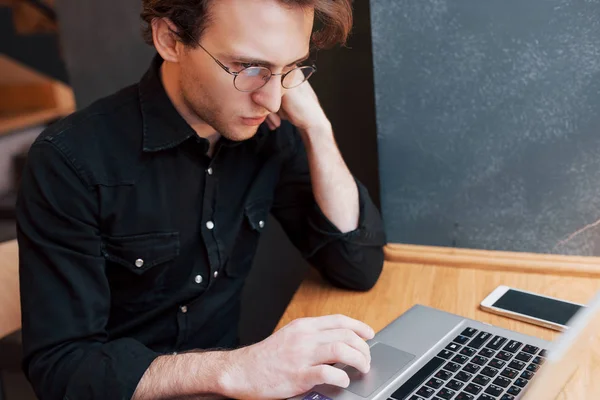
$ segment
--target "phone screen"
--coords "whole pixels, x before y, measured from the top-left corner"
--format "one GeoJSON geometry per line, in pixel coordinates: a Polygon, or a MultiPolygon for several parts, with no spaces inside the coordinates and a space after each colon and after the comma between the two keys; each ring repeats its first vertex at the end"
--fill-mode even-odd
{"type": "Polygon", "coordinates": [[[493,305],[495,307],[522,314],[563,325],[566,325],[569,320],[578,312],[581,307],[573,304],[517,291],[509,289],[505,294],[496,301],[493,305]]]}

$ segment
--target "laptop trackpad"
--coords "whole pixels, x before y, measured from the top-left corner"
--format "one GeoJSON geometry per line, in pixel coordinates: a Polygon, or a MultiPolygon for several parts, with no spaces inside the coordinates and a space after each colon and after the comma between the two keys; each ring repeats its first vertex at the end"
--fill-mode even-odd
{"type": "Polygon", "coordinates": [[[353,367],[349,366],[344,367],[343,370],[347,372],[350,378],[351,383],[346,389],[360,396],[367,398],[384,383],[407,365],[415,357],[413,354],[407,353],[393,347],[381,343],[377,343],[370,348],[371,354],[371,368],[368,374],[364,374],[353,367]]]}

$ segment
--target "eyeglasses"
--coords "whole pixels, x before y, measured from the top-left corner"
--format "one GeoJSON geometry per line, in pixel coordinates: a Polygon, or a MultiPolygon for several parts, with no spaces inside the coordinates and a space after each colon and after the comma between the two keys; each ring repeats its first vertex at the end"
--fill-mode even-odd
{"type": "Polygon", "coordinates": [[[232,71],[215,57],[199,43],[197,43],[223,70],[234,77],[233,83],[235,88],[242,92],[253,92],[263,87],[268,83],[272,76],[282,76],[281,84],[284,88],[289,89],[295,88],[309,79],[317,70],[315,65],[307,66],[299,66],[285,73],[274,74],[269,68],[258,66],[249,66],[236,73],[232,71]]]}

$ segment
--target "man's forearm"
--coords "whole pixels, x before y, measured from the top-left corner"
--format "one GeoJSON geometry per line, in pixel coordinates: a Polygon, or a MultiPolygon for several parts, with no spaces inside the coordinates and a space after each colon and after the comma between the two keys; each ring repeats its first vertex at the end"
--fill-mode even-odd
{"type": "Polygon", "coordinates": [[[213,399],[224,398],[225,389],[222,384],[224,371],[228,368],[230,362],[229,351],[214,351],[212,352],[193,352],[176,355],[161,356],[154,360],[141,379],[132,398],[134,400],[143,400],[199,398],[208,398],[213,399]]]}
{"type": "Polygon", "coordinates": [[[301,133],[306,148],[315,200],[326,217],[342,232],[349,232],[357,228],[359,219],[359,205],[358,190],[354,179],[346,165],[335,142],[331,126],[328,122],[301,133]]]}

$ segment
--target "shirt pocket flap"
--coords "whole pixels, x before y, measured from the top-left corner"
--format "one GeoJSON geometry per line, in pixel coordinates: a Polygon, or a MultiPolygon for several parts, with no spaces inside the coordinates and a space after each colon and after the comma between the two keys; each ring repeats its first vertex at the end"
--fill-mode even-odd
{"type": "Polygon", "coordinates": [[[260,232],[264,231],[270,210],[271,200],[258,200],[260,201],[255,201],[249,204],[245,207],[245,214],[249,224],[252,229],[256,231],[260,232]]]}
{"type": "Polygon", "coordinates": [[[171,260],[178,256],[180,247],[179,236],[179,232],[168,232],[164,233],[155,233],[126,236],[107,236],[103,237],[102,246],[102,251],[103,255],[106,259],[119,264],[125,267],[135,274],[141,275],[149,269],[157,265],[171,260]]]}

